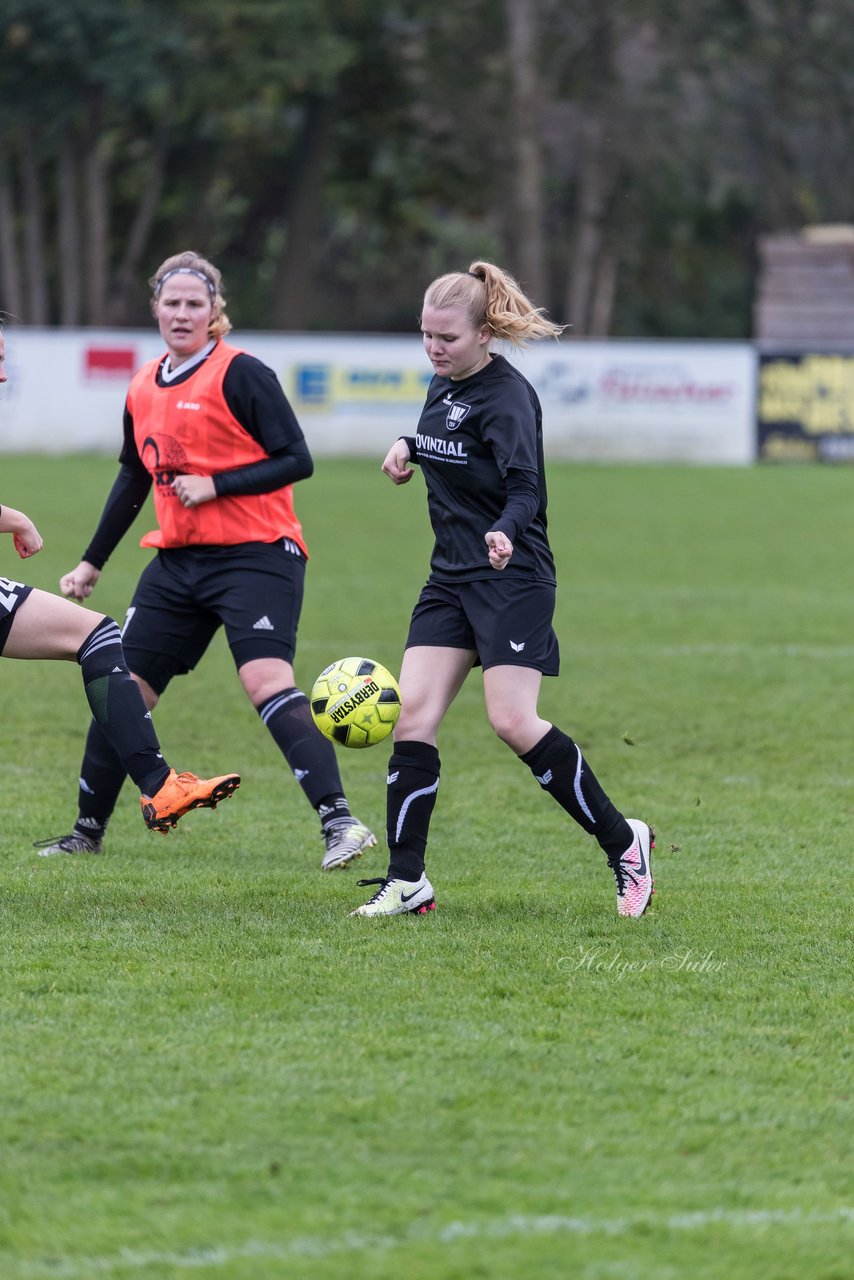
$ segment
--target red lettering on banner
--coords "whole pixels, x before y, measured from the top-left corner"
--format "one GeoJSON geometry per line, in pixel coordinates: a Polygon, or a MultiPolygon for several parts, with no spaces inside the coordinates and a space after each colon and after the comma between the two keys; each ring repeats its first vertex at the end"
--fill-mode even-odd
{"type": "Polygon", "coordinates": [[[85,375],[87,379],[100,378],[120,378],[126,381],[133,373],[137,365],[135,348],[124,347],[118,348],[96,347],[88,347],[85,352],[85,375]]]}
{"type": "Polygon", "coordinates": [[[605,398],[624,403],[688,405],[707,404],[719,404],[732,398],[734,389],[731,384],[699,383],[690,379],[675,377],[671,379],[643,373],[637,374],[620,371],[611,371],[603,376],[599,387],[605,398]]]}

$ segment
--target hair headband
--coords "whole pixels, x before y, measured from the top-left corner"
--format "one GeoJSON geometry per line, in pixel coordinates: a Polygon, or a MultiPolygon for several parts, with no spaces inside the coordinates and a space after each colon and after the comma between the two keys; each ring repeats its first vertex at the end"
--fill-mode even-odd
{"type": "Polygon", "coordinates": [[[200,271],[190,267],[178,267],[170,270],[163,275],[158,282],[155,291],[155,297],[159,296],[164,284],[168,279],[177,274],[190,274],[202,280],[206,285],[210,294],[212,302],[216,300],[216,290],[214,285],[207,275],[200,271]]]}

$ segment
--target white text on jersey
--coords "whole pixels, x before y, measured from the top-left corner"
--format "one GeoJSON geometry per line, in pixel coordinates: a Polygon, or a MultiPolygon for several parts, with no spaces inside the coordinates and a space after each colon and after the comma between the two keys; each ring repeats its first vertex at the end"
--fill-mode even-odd
{"type": "Polygon", "coordinates": [[[437,454],[460,459],[468,458],[460,441],[446,440],[418,434],[416,438],[416,446],[418,451],[427,454],[437,454]]]}

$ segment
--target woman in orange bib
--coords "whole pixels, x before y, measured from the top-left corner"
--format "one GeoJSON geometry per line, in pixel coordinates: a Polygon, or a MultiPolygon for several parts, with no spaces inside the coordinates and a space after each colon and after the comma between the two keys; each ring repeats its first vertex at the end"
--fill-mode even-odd
{"type": "MultiPolygon", "coordinates": [[[[171,769],[161,753],[159,742],[137,686],[129,675],[119,630],[114,620],[15,579],[0,576],[0,656],[11,659],[76,661],[81,669],[85,693],[99,729],[139,789],[143,817],[148,827],[166,834],[191,808],[213,808],[239,788],[240,775],[232,774],[206,779],[171,769]]],[[[15,550],[23,560],[40,553],[44,540],[32,520],[23,512],[5,505],[0,508],[0,534],[11,534],[15,550]]],[[[6,384],[4,324],[0,316],[0,385],[6,384]]]]}
{"type": "MultiPolygon", "coordinates": [[[[312,475],[313,463],[299,423],[273,371],[251,355],[223,341],[230,331],[219,269],[198,254],[188,251],[167,258],[151,278],[152,310],[167,351],[134,374],[126,400],[120,469],[97,527],[79,565],[61,578],[62,594],[82,601],[92,593],[105,563],[134,520],[152,487],[158,528],[144,535],[140,545],[156,548],[131,600],[123,634],[128,665],[151,709],[174,677],[194,669],[219,627],[223,625],[241,684],[276,742],[319,819],[324,843],[322,870],[343,868],[377,842],[370,829],[350,814],[333,745],[315,728],[306,695],[296,687],[293,665],[307,556],[302,530],[293,508],[292,485],[312,475]]],[[[72,832],[51,844],[46,853],[98,852],[124,778],[124,769],[96,723],[89,730],[81,772],[78,817],[72,832]]]]}

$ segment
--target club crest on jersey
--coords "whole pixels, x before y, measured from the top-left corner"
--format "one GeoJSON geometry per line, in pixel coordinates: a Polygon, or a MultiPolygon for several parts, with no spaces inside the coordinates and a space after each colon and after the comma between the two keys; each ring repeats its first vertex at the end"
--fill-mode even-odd
{"type": "Polygon", "coordinates": [[[453,402],[450,397],[446,396],[443,400],[443,404],[447,405],[449,410],[446,419],[446,426],[449,431],[455,430],[462,422],[470,410],[471,406],[460,402],[453,402]]]}

